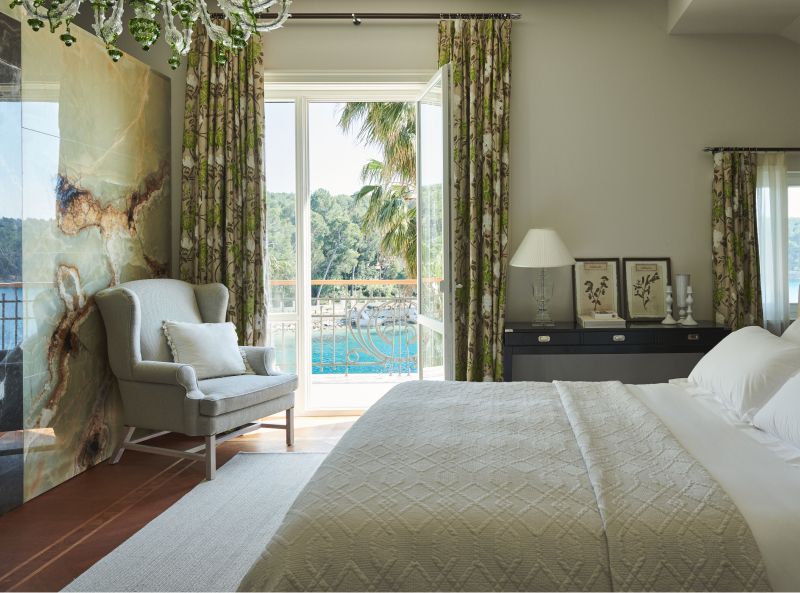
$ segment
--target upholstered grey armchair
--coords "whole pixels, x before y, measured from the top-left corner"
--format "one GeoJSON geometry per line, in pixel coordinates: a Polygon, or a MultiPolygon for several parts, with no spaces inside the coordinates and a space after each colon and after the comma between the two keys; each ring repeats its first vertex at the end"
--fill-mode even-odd
{"type": "Polygon", "coordinates": [[[220,323],[225,321],[229,292],[223,284],[195,285],[176,280],[155,279],[129,282],[99,292],[95,297],[106,327],[110,365],[119,383],[124,409],[125,436],[110,461],[116,464],[126,449],[205,461],[206,479],[214,479],[216,467],[216,445],[235,436],[263,427],[286,429],[286,444],[292,446],[294,395],[298,380],[295,375],[281,374],[274,369],[274,349],[267,347],[244,347],[243,351],[255,374],[241,375],[197,380],[193,366],[174,363],[161,327],[165,320],[198,323],[220,323]],[[144,445],[142,442],[168,432],[177,432],[192,436],[205,436],[205,444],[186,451],[144,445]],[[254,421],[286,410],[286,425],[268,424],[254,421]],[[136,427],[159,431],[137,439],[132,438],[136,427]]]}

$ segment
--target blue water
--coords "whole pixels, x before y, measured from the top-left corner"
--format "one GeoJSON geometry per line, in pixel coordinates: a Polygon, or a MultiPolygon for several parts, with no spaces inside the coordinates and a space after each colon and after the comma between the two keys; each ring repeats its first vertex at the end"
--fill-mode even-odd
{"type": "Polygon", "coordinates": [[[14,301],[22,298],[22,288],[14,288],[0,287],[0,351],[12,350],[22,339],[23,332],[22,309],[22,304],[16,305],[14,301]],[[5,296],[5,303],[3,303],[3,296],[5,296]],[[18,316],[20,319],[13,319],[18,316]]]}
{"type": "MultiPolygon", "coordinates": [[[[365,339],[369,339],[372,348],[390,357],[388,361],[384,360],[360,347],[359,342],[344,328],[336,328],[335,339],[331,328],[325,328],[323,338],[316,330],[312,336],[312,373],[316,375],[327,374],[404,373],[415,373],[417,368],[416,361],[417,351],[416,330],[413,325],[380,334],[374,329],[363,331],[365,339]],[[345,366],[345,362],[356,363],[345,366]]],[[[295,335],[287,334],[282,339],[276,338],[274,346],[276,347],[278,362],[284,372],[295,372],[296,348],[295,335]]]]}
{"type": "Polygon", "coordinates": [[[795,279],[797,280],[789,279],[789,302],[797,302],[798,296],[798,289],[800,289],[800,279],[795,279]]]}

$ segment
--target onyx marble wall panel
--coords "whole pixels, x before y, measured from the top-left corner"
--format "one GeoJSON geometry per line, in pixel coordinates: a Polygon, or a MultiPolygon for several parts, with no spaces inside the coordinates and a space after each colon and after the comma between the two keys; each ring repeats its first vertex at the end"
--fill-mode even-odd
{"type": "Polygon", "coordinates": [[[108,367],[104,327],[92,296],[99,290],[127,280],[164,275],[169,265],[170,241],[170,93],[168,80],[126,54],[119,63],[113,63],[96,37],[74,27],[77,44],[67,49],[55,35],[22,27],[18,69],[21,92],[19,123],[22,277],[21,384],[21,423],[25,462],[20,498],[28,500],[107,458],[121,432],[121,404],[116,383],[108,367]]]}
{"type": "Polygon", "coordinates": [[[20,344],[22,338],[21,307],[22,209],[21,180],[21,27],[18,21],[0,13],[0,276],[0,514],[23,502],[23,439],[22,354],[20,344]]]}

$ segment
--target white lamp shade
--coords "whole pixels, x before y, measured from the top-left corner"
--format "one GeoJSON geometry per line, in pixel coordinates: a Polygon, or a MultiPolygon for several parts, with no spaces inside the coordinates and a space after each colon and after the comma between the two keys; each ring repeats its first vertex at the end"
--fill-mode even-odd
{"type": "Polygon", "coordinates": [[[530,229],[510,261],[510,266],[532,268],[553,268],[574,265],[575,261],[571,254],[557,233],[551,229],[530,229]]]}

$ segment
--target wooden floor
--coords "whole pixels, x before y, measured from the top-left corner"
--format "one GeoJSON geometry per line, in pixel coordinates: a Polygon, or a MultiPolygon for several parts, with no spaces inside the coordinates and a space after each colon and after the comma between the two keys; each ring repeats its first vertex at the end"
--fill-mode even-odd
{"type": "MultiPolygon", "coordinates": [[[[203,463],[127,451],[118,465],[101,464],[0,517],[0,591],[58,591],[166,509],[204,479],[203,463]]],[[[296,451],[311,452],[329,452],[356,419],[351,417],[296,418],[295,446],[286,448],[284,431],[263,429],[226,442],[218,447],[218,464],[222,465],[239,451],[264,452],[296,451]]],[[[168,435],[152,443],[170,446],[191,446],[194,442],[168,435]]]]}

